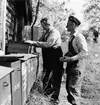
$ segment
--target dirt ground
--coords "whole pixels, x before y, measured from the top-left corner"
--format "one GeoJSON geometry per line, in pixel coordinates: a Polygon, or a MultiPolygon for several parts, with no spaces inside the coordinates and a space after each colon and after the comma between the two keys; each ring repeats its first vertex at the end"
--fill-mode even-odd
{"type": "MultiPolygon", "coordinates": [[[[96,44],[90,43],[88,44],[89,50],[89,56],[86,61],[86,69],[85,74],[82,85],[81,94],[81,104],[79,105],[100,105],[100,44],[96,44]]],[[[34,87],[27,100],[26,105],[53,105],[50,101],[50,97],[45,97],[43,94],[41,88],[42,90],[42,83],[40,81],[36,81],[34,85],[34,87]]],[[[69,104],[66,97],[67,95],[67,93],[65,89],[65,76],[66,78],[65,74],[62,79],[62,83],[59,97],[60,102],[59,105],[72,105],[70,104],[69,104]]],[[[67,48],[66,43],[63,43],[62,47],[64,54],[67,50],[67,48]]],[[[39,78],[41,77],[40,74],[41,76],[42,67],[42,63],[40,65],[39,72],[39,78]]],[[[40,59],[41,63],[42,61],[40,57],[40,59]]],[[[66,65],[65,63],[64,67],[66,65]]]]}

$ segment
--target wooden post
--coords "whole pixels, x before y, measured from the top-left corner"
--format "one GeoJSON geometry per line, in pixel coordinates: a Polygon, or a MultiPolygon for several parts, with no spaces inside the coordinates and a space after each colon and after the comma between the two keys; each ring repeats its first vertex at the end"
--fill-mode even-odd
{"type": "Polygon", "coordinates": [[[1,45],[1,50],[0,55],[3,54],[4,56],[5,52],[5,41],[6,27],[6,2],[8,1],[4,0],[1,0],[1,28],[0,32],[1,30],[0,34],[2,35],[1,38],[1,42],[2,40],[1,45]],[[2,53],[1,54],[1,52],[2,52],[2,53]]]}

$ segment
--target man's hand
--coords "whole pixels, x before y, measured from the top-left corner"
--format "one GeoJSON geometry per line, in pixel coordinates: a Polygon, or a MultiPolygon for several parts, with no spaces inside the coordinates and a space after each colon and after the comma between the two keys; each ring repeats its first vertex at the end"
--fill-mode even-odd
{"type": "Polygon", "coordinates": [[[30,44],[34,44],[33,45],[37,42],[35,41],[27,40],[25,42],[30,44]]]}
{"type": "Polygon", "coordinates": [[[64,56],[65,57],[61,57],[60,60],[60,61],[65,62],[71,62],[72,61],[72,57],[64,56]]]}

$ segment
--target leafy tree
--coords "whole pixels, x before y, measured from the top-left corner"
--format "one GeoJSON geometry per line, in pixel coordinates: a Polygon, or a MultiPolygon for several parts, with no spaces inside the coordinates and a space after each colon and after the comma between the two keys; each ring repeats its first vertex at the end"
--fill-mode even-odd
{"type": "Polygon", "coordinates": [[[100,25],[100,0],[86,0],[86,2],[84,6],[83,7],[84,15],[84,19],[89,22],[90,26],[91,27],[95,27],[93,28],[99,29],[100,25]]]}
{"type": "MultiPolygon", "coordinates": [[[[44,17],[48,17],[52,20],[50,21],[53,21],[56,28],[62,33],[62,32],[64,29],[66,25],[66,21],[68,16],[69,11],[66,7],[66,4],[67,2],[62,1],[64,2],[59,2],[51,0],[52,2],[51,3],[47,0],[40,0],[39,5],[38,13],[37,18],[37,20],[35,24],[36,25],[38,26],[40,22],[40,19],[44,17]]],[[[32,0],[34,1],[33,4],[33,19],[35,17],[36,9],[36,4],[37,0],[32,0]]]]}

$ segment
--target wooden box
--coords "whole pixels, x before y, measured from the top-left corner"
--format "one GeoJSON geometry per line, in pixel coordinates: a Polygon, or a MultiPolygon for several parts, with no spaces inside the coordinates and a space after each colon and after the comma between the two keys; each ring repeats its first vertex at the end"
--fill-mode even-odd
{"type": "Polygon", "coordinates": [[[11,93],[11,77],[10,79],[11,75],[11,74],[13,70],[13,69],[6,67],[0,66],[0,105],[12,105],[11,100],[12,102],[11,93]]]}
{"type": "MultiPolygon", "coordinates": [[[[12,56],[8,56],[7,58],[6,54],[4,58],[4,56],[2,57],[0,57],[1,61],[0,59],[0,65],[7,67],[10,67],[14,69],[14,70],[11,74],[11,91],[12,95],[11,93],[12,101],[12,105],[22,105],[21,102],[21,69],[20,60],[16,59],[18,60],[14,59],[14,57],[12,56]],[[4,59],[1,59],[2,58],[4,59]]],[[[15,58],[17,58],[16,56],[15,58]]]]}
{"type": "Polygon", "coordinates": [[[31,49],[31,46],[30,45],[26,43],[21,43],[16,42],[12,43],[9,43],[7,49],[7,53],[29,53],[31,49]]]}

